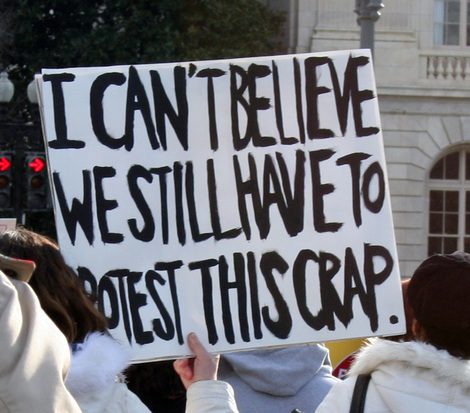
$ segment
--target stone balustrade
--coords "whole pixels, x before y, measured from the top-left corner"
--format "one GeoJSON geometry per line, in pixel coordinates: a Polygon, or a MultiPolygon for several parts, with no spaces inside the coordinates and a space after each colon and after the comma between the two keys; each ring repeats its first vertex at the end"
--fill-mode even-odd
{"type": "Polygon", "coordinates": [[[470,54],[443,54],[441,53],[427,54],[422,53],[421,58],[425,66],[425,79],[448,81],[466,81],[470,82],[470,54]]]}

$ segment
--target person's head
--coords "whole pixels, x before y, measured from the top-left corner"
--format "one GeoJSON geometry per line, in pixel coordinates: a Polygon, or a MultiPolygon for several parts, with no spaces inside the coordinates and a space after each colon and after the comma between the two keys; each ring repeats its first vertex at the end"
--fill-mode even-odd
{"type": "Polygon", "coordinates": [[[88,333],[95,331],[107,332],[107,320],[94,305],[75,272],[65,262],[56,242],[47,237],[21,227],[14,230],[10,230],[0,234],[0,253],[14,258],[30,260],[35,262],[36,268],[29,283],[37,295],[43,309],[54,322],[67,338],[69,342],[81,342],[88,333]]]}
{"type": "Polygon", "coordinates": [[[451,254],[442,254],[434,255],[423,261],[413,274],[407,289],[408,302],[413,310],[415,321],[415,330],[418,339],[425,341],[439,349],[444,349],[454,356],[463,358],[470,359],[470,254],[459,252],[451,254]]]}

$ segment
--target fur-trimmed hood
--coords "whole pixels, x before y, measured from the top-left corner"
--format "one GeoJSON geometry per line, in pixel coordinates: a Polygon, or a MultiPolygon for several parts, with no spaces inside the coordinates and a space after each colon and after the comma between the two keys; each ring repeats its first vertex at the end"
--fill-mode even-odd
{"type": "Polygon", "coordinates": [[[465,392],[470,394],[470,361],[461,359],[454,357],[444,350],[440,350],[429,344],[415,341],[405,342],[397,342],[381,339],[371,339],[358,353],[350,370],[347,376],[352,376],[360,374],[369,374],[376,370],[379,366],[388,365],[399,365],[401,370],[406,370],[421,371],[427,375],[432,375],[441,382],[443,386],[446,385],[453,387],[458,386],[465,392]]]}
{"type": "Polygon", "coordinates": [[[470,361],[457,358],[444,351],[422,342],[397,342],[380,339],[372,339],[368,345],[361,349],[345,380],[335,385],[315,413],[345,412],[349,411],[353,394],[354,385],[358,374],[371,374],[371,379],[367,391],[364,411],[371,413],[406,413],[415,412],[438,413],[470,413],[470,361]]]}
{"type": "Polygon", "coordinates": [[[113,386],[119,373],[123,371],[129,364],[130,356],[125,348],[123,347],[111,337],[97,332],[87,335],[83,343],[77,345],[72,354],[71,365],[69,373],[66,380],[66,385],[73,396],[77,397],[89,394],[91,392],[113,386]]]}

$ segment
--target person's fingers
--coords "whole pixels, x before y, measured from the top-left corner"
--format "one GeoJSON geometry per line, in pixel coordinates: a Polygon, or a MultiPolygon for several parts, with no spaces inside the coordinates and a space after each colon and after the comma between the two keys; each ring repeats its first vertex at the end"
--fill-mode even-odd
{"type": "Polygon", "coordinates": [[[207,351],[199,340],[196,334],[191,332],[188,336],[188,344],[190,348],[194,353],[197,357],[209,357],[211,356],[207,351]]]}
{"type": "Polygon", "coordinates": [[[193,363],[193,359],[180,359],[174,361],[173,365],[176,372],[179,376],[185,388],[188,388],[191,383],[194,376],[193,363]]]}
{"type": "Polygon", "coordinates": [[[194,353],[196,357],[188,359],[188,358],[176,360],[173,364],[175,370],[180,377],[186,389],[194,382],[202,380],[216,380],[219,360],[219,355],[215,355],[211,354],[207,351],[199,340],[195,333],[190,333],[188,336],[188,344],[190,348],[194,353]]]}
{"type": "Polygon", "coordinates": [[[193,375],[192,364],[189,359],[182,359],[174,361],[174,365],[175,371],[181,376],[182,376],[186,379],[191,379],[193,375]]]}
{"type": "Polygon", "coordinates": [[[220,356],[217,354],[212,354],[208,352],[199,340],[195,333],[190,333],[188,336],[188,344],[191,350],[195,353],[196,359],[201,361],[205,360],[210,361],[215,364],[216,368],[218,365],[220,356]]]}
{"type": "Polygon", "coordinates": [[[195,353],[196,357],[194,363],[194,381],[203,380],[213,380],[217,378],[217,373],[219,361],[219,355],[210,354],[204,347],[200,341],[195,333],[190,333],[188,336],[188,344],[192,351],[195,353]]]}

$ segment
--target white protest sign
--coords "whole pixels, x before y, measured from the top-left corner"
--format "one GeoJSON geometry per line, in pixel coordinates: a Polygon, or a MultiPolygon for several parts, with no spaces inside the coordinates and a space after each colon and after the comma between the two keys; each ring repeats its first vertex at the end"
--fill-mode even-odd
{"type": "Polygon", "coordinates": [[[76,269],[88,289],[96,293],[109,320],[112,334],[132,348],[135,359],[167,358],[187,355],[186,335],[194,330],[212,352],[403,333],[404,319],[384,153],[373,69],[368,50],[353,51],[169,64],[43,70],[38,81],[60,247],[68,263],[76,269]]]}

